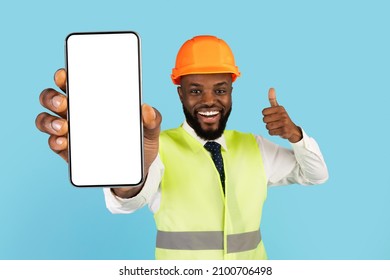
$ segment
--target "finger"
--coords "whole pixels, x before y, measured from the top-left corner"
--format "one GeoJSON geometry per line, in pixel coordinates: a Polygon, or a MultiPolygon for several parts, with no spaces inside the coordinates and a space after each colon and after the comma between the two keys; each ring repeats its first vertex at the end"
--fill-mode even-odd
{"type": "Polygon", "coordinates": [[[53,89],[49,88],[42,91],[39,97],[40,102],[42,106],[57,114],[63,118],[66,118],[67,114],[67,99],[64,95],[53,89]]]}
{"type": "Polygon", "coordinates": [[[272,136],[280,136],[280,137],[285,139],[288,138],[287,133],[286,133],[284,128],[279,128],[275,129],[269,130],[269,134],[272,136]]]}
{"type": "Polygon", "coordinates": [[[54,77],[55,84],[65,93],[66,91],[66,72],[64,68],[60,68],[55,72],[54,77]]]}
{"type": "Polygon", "coordinates": [[[290,132],[284,127],[280,128],[274,129],[268,131],[269,134],[273,136],[278,136],[284,139],[289,139],[291,136],[291,132],[290,132]]]}
{"type": "Polygon", "coordinates": [[[276,98],[276,93],[274,89],[275,88],[270,88],[268,94],[268,98],[271,106],[273,107],[278,106],[278,104],[276,98]]]}
{"type": "Polygon", "coordinates": [[[268,123],[266,125],[267,130],[272,130],[281,128],[285,127],[286,123],[284,120],[278,120],[280,121],[276,121],[268,123]]]}
{"type": "Polygon", "coordinates": [[[263,116],[276,115],[282,114],[286,111],[284,107],[279,105],[275,107],[269,107],[262,110],[262,112],[263,116]]]}
{"type": "Polygon", "coordinates": [[[48,140],[49,146],[53,151],[59,155],[66,161],[68,161],[68,141],[66,137],[60,136],[51,135],[48,140]]]}
{"type": "Polygon", "coordinates": [[[281,118],[280,117],[278,114],[271,114],[269,115],[264,115],[263,120],[264,123],[269,123],[277,121],[281,118]]]}
{"type": "Polygon", "coordinates": [[[267,123],[275,121],[277,121],[284,118],[288,118],[286,111],[283,106],[276,106],[278,107],[273,107],[265,108],[262,113],[263,113],[263,122],[267,123]]]}
{"type": "Polygon", "coordinates": [[[155,159],[158,153],[159,142],[160,128],[162,117],[159,111],[150,106],[146,104],[142,104],[142,113],[144,132],[144,148],[145,156],[144,167],[147,172],[150,166],[155,159]]]}
{"type": "Polygon", "coordinates": [[[68,131],[68,124],[66,120],[53,116],[45,112],[44,113],[40,113],[35,120],[36,126],[40,131],[47,133],[51,135],[62,136],[66,135],[68,131]]]}
{"type": "Polygon", "coordinates": [[[161,115],[158,110],[146,104],[142,104],[142,113],[143,123],[145,130],[145,131],[149,130],[151,131],[157,129],[159,130],[162,119],[161,115]]]}

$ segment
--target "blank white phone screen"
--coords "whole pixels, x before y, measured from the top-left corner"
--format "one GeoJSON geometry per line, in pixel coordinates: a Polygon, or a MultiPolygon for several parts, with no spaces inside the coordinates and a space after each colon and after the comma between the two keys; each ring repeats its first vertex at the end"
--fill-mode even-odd
{"type": "Polygon", "coordinates": [[[141,110],[140,44],[138,34],[131,32],[116,32],[111,33],[74,33],[69,35],[66,40],[67,87],[68,101],[70,179],[73,185],[81,187],[94,186],[129,186],[141,184],[143,176],[143,151],[141,110]]]}

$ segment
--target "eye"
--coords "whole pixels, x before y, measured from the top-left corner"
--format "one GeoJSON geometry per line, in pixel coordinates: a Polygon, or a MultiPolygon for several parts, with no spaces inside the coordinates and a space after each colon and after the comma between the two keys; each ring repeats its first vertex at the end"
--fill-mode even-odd
{"type": "Polygon", "coordinates": [[[200,95],[202,93],[201,90],[197,89],[192,89],[188,92],[192,95],[200,95]]]}
{"type": "Polygon", "coordinates": [[[215,93],[218,95],[222,95],[226,94],[227,91],[224,89],[219,89],[215,90],[215,93]]]}

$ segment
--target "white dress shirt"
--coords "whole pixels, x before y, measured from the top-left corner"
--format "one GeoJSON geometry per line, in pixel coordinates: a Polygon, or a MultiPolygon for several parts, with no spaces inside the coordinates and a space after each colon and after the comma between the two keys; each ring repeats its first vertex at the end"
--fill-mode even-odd
{"type": "MultiPolygon", "coordinates": [[[[297,183],[303,185],[321,184],[328,179],[328,171],[324,160],[318,145],[314,139],[309,137],[302,129],[303,137],[298,143],[292,143],[292,150],[283,147],[273,143],[261,136],[254,135],[260,150],[267,179],[267,183],[268,187],[285,185],[297,183]]],[[[160,183],[164,172],[164,165],[158,155],[149,169],[148,176],[142,189],[137,196],[127,199],[120,198],[113,194],[110,188],[104,188],[105,199],[107,208],[113,213],[131,213],[147,204],[149,205],[150,210],[154,213],[159,209],[161,197],[160,183]]],[[[207,142],[199,137],[187,122],[183,122],[183,127],[188,133],[203,145],[207,142]]],[[[228,149],[223,135],[215,140],[226,150],[228,149]]]]}

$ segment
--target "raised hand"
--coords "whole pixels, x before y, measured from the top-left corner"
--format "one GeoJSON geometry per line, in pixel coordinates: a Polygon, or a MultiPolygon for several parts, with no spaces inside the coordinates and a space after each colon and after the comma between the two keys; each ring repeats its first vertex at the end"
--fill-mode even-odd
{"type": "Polygon", "coordinates": [[[274,89],[270,88],[268,93],[268,97],[271,107],[265,108],[262,112],[263,116],[263,120],[270,135],[277,135],[285,139],[288,139],[291,143],[295,143],[301,140],[303,138],[301,129],[293,123],[284,107],[279,105],[276,99],[276,93],[274,89]]]}
{"type": "MultiPolygon", "coordinates": [[[[55,83],[62,92],[63,93],[51,88],[47,88],[41,92],[39,99],[42,106],[51,111],[52,114],[44,112],[40,113],[36,118],[35,122],[38,129],[43,132],[49,134],[49,145],[52,150],[59,155],[66,161],[68,161],[68,132],[67,109],[67,98],[64,94],[66,91],[66,73],[65,69],[58,69],[54,76],[55,83]]],[[[158,110],[146,104],[142,104],[142,114],[144,133],[144,140],[145,174],[147,174],[150,166],[157,156],[159,147],[159,136],[162,117],[158,110]]],[[[130,197],[138,193],[142,186],[135,188],[120,188],[114,189],[114,192],[121,197],[130,197]]]]}

